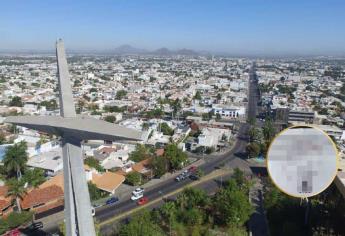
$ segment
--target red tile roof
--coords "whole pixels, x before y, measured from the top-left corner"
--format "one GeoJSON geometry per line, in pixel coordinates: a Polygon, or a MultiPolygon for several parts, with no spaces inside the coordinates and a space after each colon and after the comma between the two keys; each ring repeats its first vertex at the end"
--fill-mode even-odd
{"type": "Polygon", "coordinates": [[[45,203],[61,198],[63,198],[64,194],[62,189],[56,185],[53,185],[48,187],[40,189],[38,188],[34,189],[25,195],[21,203],[23,209],[27,209],[33,207],[33,206],[45,203]]]}

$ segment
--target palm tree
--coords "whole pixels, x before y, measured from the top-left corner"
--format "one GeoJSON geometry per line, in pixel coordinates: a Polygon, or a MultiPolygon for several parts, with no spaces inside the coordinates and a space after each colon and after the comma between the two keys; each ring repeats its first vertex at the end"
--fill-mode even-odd
{"type": "Polygon", "coordinates": [[[26,190],[24,187],[24,181],[16,179],[17,178],[12,178],[7,181],[8,191],[7,196],[11,196],[16,199],[16,204],[19,212],[21,212],[20,198],[22,200],[24,195],[26,194],[26,190]]]}
{"type": "Polygon", "coordinates": [[[22,141],[22,142],[14,144],[13,146],[8,147],[5,155],[3,161],[5,167],[7,171],[11,174],[16,173],[17,178],[20,179],[22,175],[22,171],[25,167],[28,157],[26,152],[27,148],[26,142],[22,141]]]}

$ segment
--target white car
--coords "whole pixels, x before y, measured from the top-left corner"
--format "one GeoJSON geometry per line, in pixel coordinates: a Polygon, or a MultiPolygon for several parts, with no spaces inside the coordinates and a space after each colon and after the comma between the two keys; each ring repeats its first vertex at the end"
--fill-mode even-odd
{"type": "Polygon", "coordinates": [[[143,193],[135,195],[132,195],[131,200],[134,201],[135,201],[143,197],[143,193]]]}
{"type": "Polygon", "coordinates": [[[137,188],[131,193],[134,195],[139,195],[143,194],[144,190],[144,188],[137,188]]]}
{"type": "Polygon", "coordinates": [[[95,208],[93,207],[91,207],[91,212],[92,216],[95,216],[95,208]]]}

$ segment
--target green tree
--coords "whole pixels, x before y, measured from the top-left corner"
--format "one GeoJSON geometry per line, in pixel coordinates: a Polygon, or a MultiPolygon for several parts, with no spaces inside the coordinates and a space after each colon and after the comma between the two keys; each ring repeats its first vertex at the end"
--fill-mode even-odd
{"type": "Polygon", "coordinates": [[[105,117],[105,121],[112,123],[115,123],[116,121],[116,117],[112,115],[107,116],[105,117]]]}
{"type": "Polygon", "coordinates": [[[178,99],[173,100],[170,105],[172,107],[174,114],[178,113],[181,109],[182,108],[180,99],[176,98],[178,99]]]}
{"type": "Polygon", "coordinates": [[[216,121],[220,121],[221,120],[221,116],[218,112],[216,115],[216,121]]]}
{"type": "Polygon", "coordinates": [[[28,223],[33,220],[33,213],[29,211],[25,211],[21,212],[13,212],[9,214],[6,220],[7,220],[10,229],[11,228],[15,228],[19,226],[24,225],[28,223]]]}
{"type": "Polygon", "coordinates": [[[20,199],[24,199],[23,198],[26,193],[26,191],[24,187],[24,182],[23,180],[19,180],[15,178],[12,178],[7,181],[8,191],[7,195],[12,197],[16,199],[16,205],[18,209],[19,212],[21,212],[21,210],[20,199]]]}
{"type": "Polygon", "coordinates": [[[250,142],[254,142],[255,141],[260,142],[261,140],[261,133],[260,129],[259,129],[255,127],[251,127],[248,132],[249,137],[250,141],[250,142]]]}
{"type": "Polygon", "coordinates": [[[85,164],[92,168],[94,168],[98,171],[103,172],[104,170],[104,168],[100,165],[99,161],[95,158],[90,156],[91,157],[87,157],[84,161],[85,164]]]}
{"type": "Polygon", "coordinates": [[[90,93],[92,93],[97,92],[97,88],[94,88],[94,87],[90,89],[89,92],[90,93]]]}
{"type": "Polygon", "coordinates": [[[174,170],[179,169],[181,169],[186,162],[187,160],[187,154],[182,151],[182,150],[178,148],[176,144],[175,144],[172,143],[167,146],[164,153],[164,157],[168,159],[170,167],[174,170]]]}
{"type": "Polygon", "coordinates": [[[203,113],[202,116],[202,120],[207,121],[211,119],[212,117],[211,118],[209,113],[203,113]]]}
{"type": "Polygon", "coordinates": [[[199,206],[205,207],[209,204],[210,200],[205,191],[201,189],[197,188],[185,188],[182,193],[178,195],[176,202],[178,206],[182,209],[191,209],[199,206]]]}
{"type": "Polygon", "coordinates": [[[103,197],[104,195],[105,194],[101,191],[103,190],[98,189],[96,185],[90,181],[88,183],[88,188],[90,196],[91,201],[97,200],[103,197]]]}
{"type": "Polygon", "coordinates": [[[250,158],[254,158],[257,157],[260,153],[260,145],[258,143],[254,142],[250,143],[249,143],[246,148],[247,153],[248,151],[248,155],[250,158]]]}
{"type": "Polygon", "coordinates": [[[139,185],[141,182],[141,174],[135,171],[131,172],[126,175],[126,183],[131,184],[129,185],[135,186],[139,185]]]}
{"type": "Polygon", "coordinates": [[[8,172],[10,178],[11,177],[15,174],[19,180],[20,177],[21,179],[22,172],[25,168],[28,157],[26,152],[27,148],[27,144],[24,141],[17,143],[7,148],[3,161],[4,165],[8,172]]]}
{"type": "Polygon", "coordinates": [[[4,219],[0,219],[0,234],[4,234],[7,230],[8,232],[9,226],[8,221],[4,219]]]}
{"type": "Polygon", "coordinates": [[[6,142],[5,134],[1,131],[0,132],[0,145],[7,143],[6,142]]]}
{"type": "Polygon", "coordinates": [[[165,122],[161,123],[160,126],[161,132],[165,135],[170,135],[170,136],[174,134],[174,130],[170,128],[168,124],[165,122]]]}
{"type": "Polygon", "coordinates": [[[229,185],[225,188],[216,193],[213,200],[214,205],[213,208],[214,209],[216,218],[221,222],[231,225],[242,226],[250,217],[253,211],[253,208],[249,201],[247,194],[238,187],[236,182],[233,179],[229,181],[229,185]]]}
{"type": "Polygon", "coordinates": [[[151,218],[150,213],[146,210],[143,211],[135,215],[128,224],[125,224],[121,226],[119,234],[121,236],[163,236],[164,234],[162,230],[157,223],[153,222],[151,218]]]}
{"type": "Polygon", "coordinates": [[[45,181],[44,170],[36,168],[32,169],[29,169],[24,172],[23,178],[24,182],[26,182],[31,186],[36,188],[37,187],[45,181]]]}
{"type": "Polygon", "coordinates": [[[117,91],[116,95],[116,99],[120,100],[124,98],[127,94],[127,91],[123,90],[118,90],[120,91],[117,91]]]}
{"type": "Polygon", "coordinates": [[[168,163],[167,159],[163,156],[161,157],[157,156],[153,158],[151,162],[151,167],[153,171],[154,175],[155,176],[159,178],[163,175],[168,171],[168,163]]]}
{"type": "Polygon", "coordinates": [[[149,123],[145,122],[142,124],[142,129],[144,130],[148,130],[149,128],[149,123]]]}
{"type": "Polygon", "coordinates": [[[42,101],[40,104],[40,106],[45,106],[47,110],[56,110],[58,107],[56,100],[57,99],[53,99],[46,101],[42,101]]]}
{"type": "Polygon", "coordinates": [[[201,95],[200,91],[197,91],[194,97],[194,99],[199,100],[201,100],[201,95]]]}
{"type": "Polygon", "coordinates": [[[148,149],[145,145],[141,144],[137,144],[135,150],[129,154],[129,159],[135,162],[139,162],[146,159],[150,157],[150,153],[148,149]]]}
{"type": "Polygon", "coordinates": [[[270,143],[272,140],[275,134],[275,129],[271,120],[269,119],[265,119],[265,121],[264,125],[262,129],[263,137],[266,143],[270,143]]]}
{"type": "Polygon", "coordinates": [[[9,106],[22,107],[23,105],[21,97],[15,96],[11,99],[11,100],[9,104],[9,106]]]}

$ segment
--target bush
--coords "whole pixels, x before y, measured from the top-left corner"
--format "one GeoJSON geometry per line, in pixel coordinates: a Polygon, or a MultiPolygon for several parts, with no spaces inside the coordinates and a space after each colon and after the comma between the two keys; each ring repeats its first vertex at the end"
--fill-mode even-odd
{"type": "Polygon", "coordinates": [[[140,184],[141,182],[141,177],[140,173],[136,172],[132,172],[126,175],[126,180],[125,182],[133,186],[136,186],[140,184]]]}
{"type": "Polygon", "coordinates": [[[20,213],[16,212],[13,212],[9,214],[6,220],[9,226],[9,228],[15,228],[19,226],[23,225],[31,221],[32,221],[33,215],[33,213],[28,211],[24,211],[20,213]]]}
{"type": "Polygon", "coordinates": [[[0,219],[0,234],[2,234],[6,232],[9,228],[9,226],[7,220],[0,219]]]}

